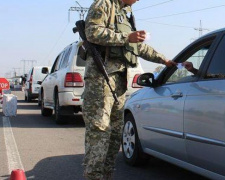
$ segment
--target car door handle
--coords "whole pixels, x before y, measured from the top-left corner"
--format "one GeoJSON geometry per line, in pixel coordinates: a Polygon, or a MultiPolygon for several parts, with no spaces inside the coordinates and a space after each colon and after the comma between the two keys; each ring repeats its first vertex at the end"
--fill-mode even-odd
{"type": "Polygon", "coordinates": [[[137,108],[139,109],[141,107],[140,104],[137,104],[136,107],[137,108]]]}
{"type": "Polygon", "coordinates": [[[172,98],[176,98],[183,97],[183,94],[181,92],[177,92],[171,95],[172,98]]]}

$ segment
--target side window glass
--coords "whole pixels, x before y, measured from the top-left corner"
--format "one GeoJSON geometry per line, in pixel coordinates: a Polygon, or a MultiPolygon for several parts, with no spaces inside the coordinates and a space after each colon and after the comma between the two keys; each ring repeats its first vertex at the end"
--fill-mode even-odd
{"type": "Polygon", "coordinates": [[[62,57],[64,53],[63,51],[58,57],[57,60],[55,67],[54,72],[59,70],[61,59],[62,61],[62,57]]]}
{"type": "Polygon", "coordinates": [[[55,60],[53,65],[51,69],[51,73],[53,73],[55,69],[58,59],[59,56],[57,56],[56,60],[55,60]]]}
{"type": "Polygon", "coordinates": [[[211,78],[219,78],[217,79],[225,78],[225,61],[224,57],[225,53],[225,36],[224,36],[219,45],[212,59],[207,72],[205,76],[206,79],[211,78]]]}
{"type": "Polygon", "coordinates": [[[54,62],[53,67],[52,65],[51,73],[53,73],[58,70],[58,68],[60,61],[61,58],[63,53],[59,54],[61,55],[58,55],[54,62]]]}
{"type": "MultiPolygon", "coordinates": [[[[188,62],[192,64],[194,68],[198,70],[200,67],[209,49],[212,42],[209,44],[207,44],[198,48],[198,49],[187,58],[182,61],[183,62],[188,62]]],[[[166,83],[184,82],[192,80],[193,76],[196,75],[189,71],[185,68],[181,66],[179,66],[181,67],[176,69],[176,70],[170,77],[167,81],[166,83]]]]}
{"type": "Polygon", "coordinates": [[[87,54],[87,51],[82,47],[84,46],[80,46],[78,50],[77,57],[76,66],[83,67],[85,67],[85,62],[87,54]]]}
{"type": "Polygon", "coordinates": [[[66,52],[64,57],[63,57],[62,61],[60,65],[60,69],[64,68],[68,65],[70,53],[71,53],[72,47],[70,47],[66,52]]]}

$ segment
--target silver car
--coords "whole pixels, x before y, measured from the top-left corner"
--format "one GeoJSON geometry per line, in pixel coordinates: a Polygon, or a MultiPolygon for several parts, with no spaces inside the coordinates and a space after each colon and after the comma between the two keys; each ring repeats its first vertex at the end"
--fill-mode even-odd
{"type": "Polygon", "coordinates": [[[221,29],[204,36],[189,45],[174,58],[174,61],[178,63],[177,67],[166,68],[155,78],[153,74],[149,73],[142,74],[138,79],[138,84],[146,87],[132,94],[125,104],[124,115],[124,121],[125,123],[123,131],[122,144],[123,153],[125,161],[129,164],[134,165],[145,162],[151,155],[169,162],[212,179],[225,179],[225,29],[221,29]],[[185,62],[191,62],[196,71],[193,74],[181,65],[185,62]]]}

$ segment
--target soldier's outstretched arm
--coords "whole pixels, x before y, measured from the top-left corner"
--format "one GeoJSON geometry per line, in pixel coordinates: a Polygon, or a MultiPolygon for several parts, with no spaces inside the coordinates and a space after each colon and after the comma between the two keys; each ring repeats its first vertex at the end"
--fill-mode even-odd
{"type": "Polygon", "coordinates": [[[155,49],[148,45],[143,43],[138,43],[138,46],[139,56],[144,59],[148,61],[152,61],[151,62],[163,64],[169,67],[177,65],[176,64],[176,63],[170,60],[166,59],[164,55],[160,53],[158,53],[155,49]]]}

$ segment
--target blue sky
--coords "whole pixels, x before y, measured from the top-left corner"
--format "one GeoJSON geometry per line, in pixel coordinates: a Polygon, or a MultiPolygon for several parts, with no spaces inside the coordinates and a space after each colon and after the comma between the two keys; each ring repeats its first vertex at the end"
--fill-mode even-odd
{"type": "MultiPolygon", "coordinates": [[[[47,65],[52,65],[56,56],[66,46],[74,41],[78,40],[78,36],[72,33],[72,29],[75,21],[79,20],[79,16],[78,12],[70,12],[70,23],[68,20],[68,11],[70,7],[78,6],[74,0],[25,0],[0,1],[0,21],[1,25],[0,32],[0,51],[1,57],[0,76],[4,77],[6,73],[11,74],[15,69],[18,74],[22,74],[24,69],[22,60],[35,60],[38,62],[33,64],[38,66],[47,65]]],[[[199,32],[194,28],[199,28],[201,19],[204,34],[214,30],[225,27],[224,23],[225,11],[225,0],[141,0],[132,6],[136,18],[138,30],[145,30],[151,33],[151,38],[147,43],[157,50],[165,55],[168,59],[172,59],[175,55],[192,41],[199,37],[199,32]]],[[[149,62],[141,61],[145,71],[152,71],[158,65],[149,62]]],[[[76,0],[84,7],[89,7],[93,0],[76,0]]],[[[27,72],[32,65],[31,63],[25,63],[25,72],[27,72]]]]}

